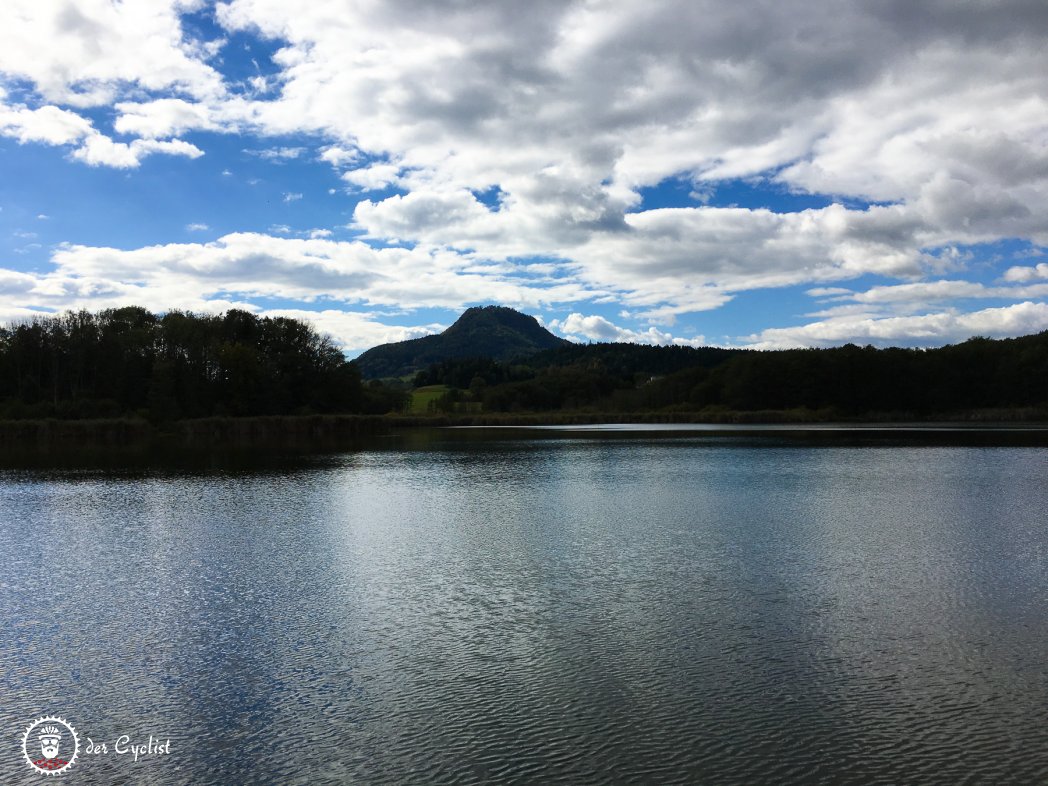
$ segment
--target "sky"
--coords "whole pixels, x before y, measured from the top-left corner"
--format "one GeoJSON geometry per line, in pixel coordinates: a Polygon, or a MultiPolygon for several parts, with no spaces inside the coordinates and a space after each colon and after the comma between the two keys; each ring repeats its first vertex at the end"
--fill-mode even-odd
{"type": "Polygon", "coordinates": [[[353,356],[372,346],[440,331],[468,306],[496,303],[531,313],[554,332],[575,340],[773,348],[845,344],[936,346],[979,336],[1006,337],[1048,330],[1048,5],[1042,0],[782,0],[731,2],[704,0],[308,0],[4,0],[0,5],[0,322],[65,311],[129,305],[216,313],[232,308],[308,319],[353,356]]]}

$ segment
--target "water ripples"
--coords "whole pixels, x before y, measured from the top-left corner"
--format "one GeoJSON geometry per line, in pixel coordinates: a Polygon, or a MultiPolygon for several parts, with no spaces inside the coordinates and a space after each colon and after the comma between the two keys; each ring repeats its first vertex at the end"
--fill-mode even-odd
{"type": "MultiPolygon", "coordinates": [[[[287,472],[147,475],[11,474],[0,477],[3,702],[0,723],[11,737],[42,712],[63,714],[96,742],[121,735],[171,737],[171,756],[133,763],[115,756],[86,757],[76,765],[83,782],[252,783],[1030,783],[1048,780],[1048,533],[1044,450],[760,448],[659,441],[597,444],[565,440],[356,454],[287,472]]],[[[0,781],[29,784],[37,777],[11,756],[0,758],[0,781]]]]}

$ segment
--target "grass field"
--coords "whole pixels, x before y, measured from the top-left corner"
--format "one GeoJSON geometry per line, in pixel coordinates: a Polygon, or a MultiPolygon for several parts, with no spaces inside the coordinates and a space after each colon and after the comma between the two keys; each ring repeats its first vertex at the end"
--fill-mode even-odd
{"type": "Polygon", "coordinates": [[[411,395],[411,401],[409,411],[413,414],[425,414],[429,411],[428,406],[429,402],[434,401],[449,390],[448,386],[444,385],[431,385],[418,388],[413,391],[411,395]]]}

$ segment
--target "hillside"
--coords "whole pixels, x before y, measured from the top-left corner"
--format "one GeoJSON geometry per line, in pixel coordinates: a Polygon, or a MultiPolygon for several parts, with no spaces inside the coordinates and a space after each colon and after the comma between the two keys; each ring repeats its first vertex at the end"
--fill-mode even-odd
{"type": "Polygon", "coordinates": [[[776,417],[819,419],[928,420],[950,417],[957,419],[1044,419],[1048,409],[1048,333],[998,340],[978,337],[936,349],[858,347],[851,344],[836,348],[764,351],[612,344],[572,345],[535,354],[510,366],[491,360],[456,360],[433,365],[416,376],[416,386],[446,386],[447,393],[432,402],[432,410],[451,413],[602,412],[631,417],[639,413],[691,413],[718,420],[728,413],[779,413],[776,417]]]}
{"type": "Polygon", "coordinates": [[[506,307],[487,306],[470,308],[463,313],[456,322],[440,334],[373,347],[357,358],[356,363],[365,379],[399,377],[414,373],[432,364],[454,359],[483,357],[506,362],[541,351],[571,344],[567,340],[556,336],[541,326],[535,318],[506,307]]]}

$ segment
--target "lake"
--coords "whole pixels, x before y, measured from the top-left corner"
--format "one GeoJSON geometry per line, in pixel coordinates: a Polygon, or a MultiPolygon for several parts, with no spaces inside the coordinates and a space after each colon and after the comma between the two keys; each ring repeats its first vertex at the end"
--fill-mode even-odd
{"type": "Polygon", "coordinates": [[[443,430],[403,432],[340,452],[150,462],[145,467],[41,466],[0,471],[0,660],[2,671],[0,783],[41,783],[21,755],[21,734],[37,717],[59,715],[77,730],[82,750],[64,778],[71,783],[712,783],[1031,783],[1048,781],[1048,450],[849,431],[837,440],[787,431],[642,430],[443,430]],[[149,738],[169,742],[169,753],[150,752],[149,738]]]}

